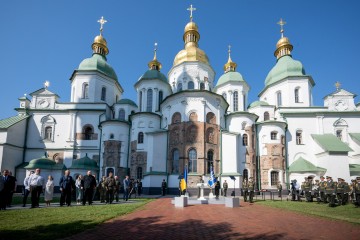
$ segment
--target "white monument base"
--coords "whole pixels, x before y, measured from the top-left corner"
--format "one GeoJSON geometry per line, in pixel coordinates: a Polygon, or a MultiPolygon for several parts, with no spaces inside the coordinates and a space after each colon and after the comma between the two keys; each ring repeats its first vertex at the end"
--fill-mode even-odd
{"type": "Polygon", "coordinates": [[[209,199],[211,199],[215,198],[215,196],[211,191],[209,194],[209,199]]]}
{"type": "Polygon", "coordinates": [[[238,197],[232,198],[234,197],[225,197],[225,207],[235,208],[236,207],[240,207],[240,199],[238,197]]]}
{"type": "Polygon", "coordinates": [[[175,197],[175,207],[180,207],[182,208],[187,206],[188,204],[188,197],[184,196],[180,196],[182,197],[175,197]]]}

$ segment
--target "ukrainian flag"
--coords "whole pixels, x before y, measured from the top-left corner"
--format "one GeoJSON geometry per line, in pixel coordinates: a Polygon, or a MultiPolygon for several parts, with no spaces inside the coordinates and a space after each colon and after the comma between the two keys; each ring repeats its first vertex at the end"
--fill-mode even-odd
{"type": "Polygon", "coordinates": [[[180,185],[181,192],[182,192],[187,189],[187,164],[184,169],[184,176],[181,180],[180,185]]]}

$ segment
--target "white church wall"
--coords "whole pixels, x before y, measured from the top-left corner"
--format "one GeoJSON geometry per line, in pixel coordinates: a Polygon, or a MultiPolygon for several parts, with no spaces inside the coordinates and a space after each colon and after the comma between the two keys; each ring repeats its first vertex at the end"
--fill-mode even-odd
{"type": "MultiPolygon", "coordinates": [[[[23,147],[24,143],[25,136],[26,132],[26,119],[24,119],[24,120],[12,126],[7,129],[6,143],[14,145],[21,147],[23,147]]],[[[2,141],[1,137],[0,138],[0,143],[6,141],[2,141]]]]}
{"type": "Polygon", "coordinates": [[[238,148],[238,136],[239,135],[226,132],[222,132],[222,162],[222,172],[223,174],[234,173],[239,169],[238,154],[239,149],[238,148]]]}
{"type": "Polygon", "coordinates": [[[336,180],[337,182],[337,178],[341,178],[345,179],[346,183],[351,181],[349,167],[349,160],[347,155],[328,154],[324,154],[320,156],[319,155],[317,161],[319,166],[327,169],[326,173],[324,174],[327,176],[331,176],[335,182],[336,180]]]}
{"type": "Polygon", "coordinates": [[[158,132],[154,133],[147,133],[146,135],[148,139],[147,141],[148,145],[147,150],[147,167],[146,171],[149,172],[153,171],[158,172],[166,172],[167,156],[167,150],[166,152],[167,144],[167,132],[158,132]]]}

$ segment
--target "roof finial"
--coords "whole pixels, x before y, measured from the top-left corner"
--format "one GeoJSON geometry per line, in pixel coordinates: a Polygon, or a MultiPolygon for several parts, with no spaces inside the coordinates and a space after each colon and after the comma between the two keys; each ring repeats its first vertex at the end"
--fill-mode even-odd
{"type": "Polygon", "coordinates": [[[338,80],[335,84],[336,90],[339,90],[341,85],[341,84],[338,80]]]}
{"type": "Polygon", "coordinates": [[[231,61],[231,45],[228,45],[228,57],[229,55],[228,60],[231,61]]]}
{"type": "Polygon", "coordinates": [[[190,11],[190,21],[192,21],[193,17],[193,11],[197,10],[196,9],[195,7],[194,9],[192,4],[189,6],[191,7],[186,9],[189,11],[190,11]]]}
{"type": "Polygon", "coordinates": [[[156,60],[157,58],[156,54],[157,50],[157,45],[158,45],[156,41],[154,44],[154,59],[152,60],[156,60]]]}
{"type": "Polygon", "coordinates": [[[50,86],[50,82],[49,81],[45,81],[44,84],[44,88],[46,89],[50,86]]]}
{"type": "Polygon", "coordinates": [[[106,21],[102,15],[101,20],[100,18],[97,22],[101,23],[100,24],[100,35],[102,35],[103,30],[103,26],[107,21],[107,19],[106,21]]]}
{"type": "Polygon", "coordinates": [[[284,36],[284,28],[283,27],[286,23],[287,22],[283,21],[282,17],[279,22],[276,24],[279,24],[281,29],[280,31],[282,39],[284,36]]]}

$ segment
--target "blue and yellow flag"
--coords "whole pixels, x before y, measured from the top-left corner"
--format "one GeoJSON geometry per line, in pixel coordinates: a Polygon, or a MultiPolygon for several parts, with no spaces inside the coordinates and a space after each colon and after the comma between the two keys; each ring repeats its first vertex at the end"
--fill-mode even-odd
{"type": "Polygon", "coordinates": [[[180,188],[182,192],[187,189],[187,165],[185,165],[184,172],[184,176],[181,180],[180,184],[180,188]]]}
{"type": "Polygon", "coordinates": [[[217,182],[217,178],[216,178],[213,170],[213,166],[210,166],[210,179],[208,181],[208,185],[212,188],[215,184],[217,182]]]}

